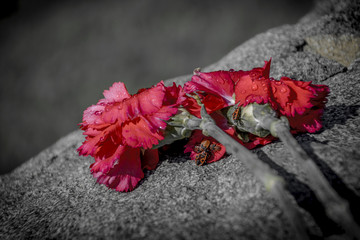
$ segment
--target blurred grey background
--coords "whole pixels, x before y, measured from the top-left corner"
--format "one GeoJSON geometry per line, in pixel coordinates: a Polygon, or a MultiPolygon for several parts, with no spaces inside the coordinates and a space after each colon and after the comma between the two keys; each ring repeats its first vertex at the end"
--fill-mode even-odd
{"type": "Polygon", "coordinates": [[[285,24],[293,24],[311,9],[313,2],[309,0],[300,1],[296,0],[209,1],[123,0],[79,0],[75,1],[37,0],[28,1],[2,0],[0,7],[0,152],[0,174],[6,173],[47,147],[64,135],[78,128],[77,124],[82,121],[82,111],[102,97],[102,92],[116,81],[124,81],[130,93],[134,93],[140,88],[149,87],[159,81],[185,74],[190,74],[194,68],[208,65],[216,61],[246,40],[267,29],[285,24]]]}

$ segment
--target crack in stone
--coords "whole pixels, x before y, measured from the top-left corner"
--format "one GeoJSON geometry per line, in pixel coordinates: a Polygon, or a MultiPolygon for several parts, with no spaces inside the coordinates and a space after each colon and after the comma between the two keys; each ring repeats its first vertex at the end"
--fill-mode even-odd
{"type": "Polygon", "coordinates": [[[335,76],[339,74],[344,73],[348,71],[347,67],[342,68],[341,70],[329,75],[329,76],[325,78],[320,80],[320,82],[323,82],[329,80],[329,79],[334,77],[335,76]]]}

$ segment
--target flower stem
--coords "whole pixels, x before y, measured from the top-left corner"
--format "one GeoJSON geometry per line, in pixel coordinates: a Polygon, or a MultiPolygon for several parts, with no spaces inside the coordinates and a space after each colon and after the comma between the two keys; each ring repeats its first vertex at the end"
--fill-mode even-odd
{"type": "Polygon", "coordinates": [[[349,208],[349,203],[338,195],[325,178],[323,174],[302,148],[290,132],[288,126],[279,122],[275,126],[276,133],[280,139],[290,151],[294,158],[301,164],[304,171],[307,175],[309,182],[310,187],[313,189],[316,195],[323,204],[329,217],[342,226],[347,233],[352,236],[360,240],[360,228],[355,222],[349,208]]]}
{"type": "Polygon", "coordinates": [[[294,201],[285,190],[285,180],[272,171],[270,167],[258,159],[258,157],[247,149],[218,127],[213,120],[207,113],[203,105],[201,111],[202,120],[199,127],[203,130],[203,132],[211,136],[225,146],[227,152],[240,159],[249,169],[253,171],[254,175],[263,183],[265,187],[275,199],[277,199],[278,203],[289,220],[296,234],[297,239],[309,239],[303,219],[295,206],[294,201]]]}

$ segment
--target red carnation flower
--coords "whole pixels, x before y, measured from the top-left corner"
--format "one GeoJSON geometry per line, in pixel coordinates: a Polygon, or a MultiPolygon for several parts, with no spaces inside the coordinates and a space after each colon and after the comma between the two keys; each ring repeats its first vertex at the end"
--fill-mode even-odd
{"type": "MultiPolygon", "coordinates": [[[[320,130],[322,126],[320,121],[329,91],[327,85],[315,85],[308,82],[297,81],[283,76],[279,81],[269,78],[271,61],[265,61],[265,65],[261,68],[255,68],[249,71],[219,71],[204,73],[195,71],[191,81],[187,82],[184,87],[185,92],[190,93],[197,92],[208,113],[216,120],[217,125],[243,145],[250,149],[254,148],[258,145],[264,145],[272,142],[275,138],[271,136],[263,138],[250,134],[248,136],[248,142],[243,142],[238,138],[234,127],[230,127],[218,118],[215,111],[236,104],[243,106],[253,103],[264,104],[269,103],[279,116],[283,115],[288,118],[293,133],[302,132],[314,132],[320,130]]],[[[208,139],[212,142],[216,141],[204,136],[200,132],[194,133],[186,147],[185,152],[191,152],[191,158],[195,159],[196,155],[195,146],[198,146],[204,139],[208,139]]],[[[200,117],[200,108],[195,99],[188,97],[183,103],[184,107],[193,115],[200,117]]],[[[221,158],[220,154],[216,154],[209,162],[217,160],[221,158]]]]}
{"type": "Polygon", "coordinates": [[[103,184],[118,191],[130,191],[134,189],[138,183],[144,176],[143,169],[154,169],[158,162],[158,151],[150,148],[164,138],[163,132],[166,127],[166,121],[177,112],[177,108],[183,97],[182,89],[174,84],[172,87],[165,87],[162,82],[149,89],[140,89],[137,94],[131,96],[123,83],[119,82],[113,84],[110,89],[104,91],[105,98],[100,100],[96,105],[92,105],[84,111],[83,120],[81,124],[81,129],[85,131],[86,139],[78,149],[80,155],[90,155],[94,157],[95,161],[90,167],[94,177],[96,177],[98,182],[103,184]]]}
{"type": "Polygon", "coordinates": [[[315,85],[308,82],[293,80],[287,77],[282,77],[279,81],[269,78],[269,73],[271,61],[265,61],[264,68],[256,68],[250,71],[240,71],[233,73],[238,76],[236,78],[235,87],[236,103],[242,106],[245,106],[254,102],[261,104],[269,103],[272,107],[280,116],[282,115],[288,118],[293,133],[300,132],[315,132],[321,129],[322,125],[320,119],[323,113],[323,109],[327,100],[326,98],[329,92],[328,86],[324,85],[315,85]]]}

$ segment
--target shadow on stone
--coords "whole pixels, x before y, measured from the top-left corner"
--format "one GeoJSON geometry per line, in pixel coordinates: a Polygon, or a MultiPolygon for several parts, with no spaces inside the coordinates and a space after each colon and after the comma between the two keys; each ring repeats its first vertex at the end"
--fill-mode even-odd
{"type": "Polygon", "coordinates": [[[339,124],[344,125],[348,119],[354,118],[355,116],[359,116],[357,112],[360,107],[360,105],[352,105],[338,104],[340,105],[336,105],[330,106],[325,108],[323,118],[324,129],[329,129],[333,128],[336,124],[339,124]]]}
{"type": "Polygon", "coordinates": [[[140,187],[149,177],[150,176],[155,173],[157,169],[164,161],[168,161],[170,163],[178,163],[185,162],[190,160],[189,154],[184,154],[184,146],[187,142],[189,140],[185,139],[183,140],[179,140],[169,145],[165,145],[165,146],[160,148],[159,151],[159,162],[157,168],[153,170],[144,170],[144,178],[138,183],[138,187],[140,187]]]}
{"type": "Polygon", "coordinates": [[[286,182],[286,188],[294,198],[299,206],[308,212],[313,218],[317,224],[320,228],[324,236],[334,235],[343,233],[343,230],[333,221],[327,217],[324,207],[321,203],[317,198],[314,193],[308,185],[298,180],[294,174],[288,172],[282,167],[273,161],[260,149],[257,153],[260,160],[261,160],[267,164],[279,174],[286,182]]]}
{"type": "Polygon", "coordinates": [[[310,144],[310,141],[302,144],[305,150],[322,172],[330,184],[334,189],[342,198],[347,200],[349,203],[350,210],[353,216],[355,221],[360,225],[360,197],[344,183],[344,181],[331,169],[329,165],[322,160],[315,154],[313,149],[310,144]]]}
{"type": "Polygon", "coordinates": [[[167,145],[159,149],[159,153],[160,157],[159,161],[161,162],[165,160],[166,160],[170,163],[174,163],[185,162],[190,160],[189,154],[185,154],[184,151],[184,147],[187,143],[189,139],[182,139],[184,140],[179,140],[169,145],[167,145]]]}

